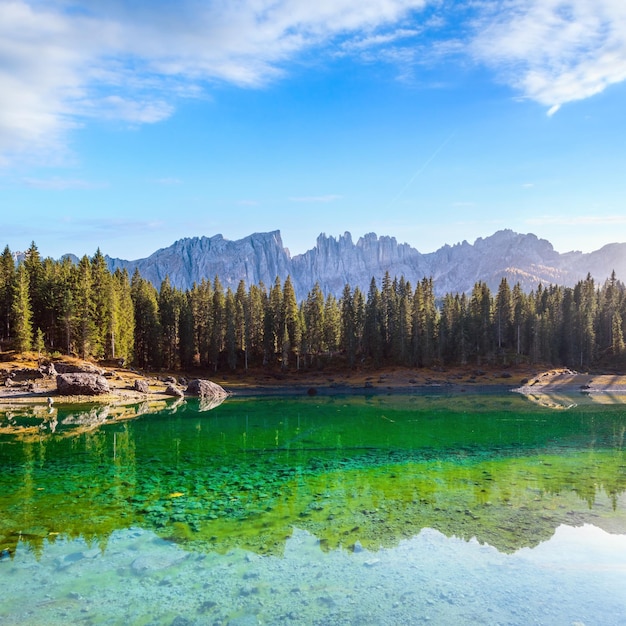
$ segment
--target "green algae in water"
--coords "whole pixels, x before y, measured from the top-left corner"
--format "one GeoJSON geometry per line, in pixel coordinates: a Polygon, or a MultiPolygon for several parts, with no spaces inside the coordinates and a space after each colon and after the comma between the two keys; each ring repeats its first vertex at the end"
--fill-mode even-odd
{"type": "Polygon", "coordinates": [[[315,533],[329,549],[358,542],[371,548],[390,545],[427,527],[467,539],[475,537],[506,552],[537,544],[563,522],[578,524],[603,518],[619,525],[625,521],[621,502],[626,485],[626,462],[622,448],[626,420],[620,407],[553,412],[529,405],[521,398],[332,397],[328,398],[232,400],[211,413],[199,413],[191,402],[174,414],[159,413],[68,438],[52,435],[25,442],[5,437],[0,445],[2,476],[0,542],[11,551],[21,539],[39,550],[44,537],[84,538],[104,546],[110,532],[133,525],[149,528],[164,537],[202,550],[241,547],[263,553],[279,553],[294,524],[315,533]]]}
{"type": "MultiPolygon", "coordinates": [[[[525,624],[530,597],[560,598],[562,603],[599,582],[593,561],[587,573],[559,560],[552,565],[562,588],[554,590],[540,567],[532,568],[524,550],[540,550],[563,535],[563,528],[600,529],[617,539],[626,535],[626,460],[623,449],[626,420],[622,407],[577,407],[561,413],[530,404],[520,397],[379,397],[232,399],[208,414],[190,401],[173,414],[164,412],[70,436],[57,432],[25,441],[5,435],[0,441],[0,549],[10,552],[0,560],[0,577],[9,565],[33,580],[34,593],[41,588],[40,615],[72,616],[95,623],[170,623],[183,618],[193,623],[257,622],[314,623],[421,623],[420,619],[436,623],[488,621],[525,624]],[[114,584],[122,589],[155,590],[151,601],[121,602],[118,621],[105,619],[105,608],[89,613],[89,597],[111,600],[101,589],[114,584]],[[485,566],[495,572],[486,584],[496,585],[504,574],[521,600],[507,600],[506,614],[493,593],[469,587],[468,579],[486,577],[485,566]],[[393,577],[405,590],[418,581],[410,596],[384,586],[393,577]],[[463,614],[454,612],[469,598],[482,598],[463,614]],[[76,572],[83,572],[86,588],[76,588],[76,572]],[[57,585],[47,601],[44,591],[53,579],[57,585]],[[166,603],[168,610],[159,614],[153,604],[166,603]],[[383,619],[369,603],[386,608],[383,619]],[[191,618],[185,606],[195,606],[191,618]],[[410,559],[419,553],[419,566],[410,559]]],[[[620,597],[607,595],[626,575],[613,564],[598,596],[611,616],[620,597]]],[[[20,608],[16,601],[4,616],[7,623],[19,623],[20,608]]],[[[569,623],[585,614],[578,604],[566,622],[556,615],[552,623],[569,623]]],[[[587,616],[591,624],[600,610],[596,605],[587,616]]],[[[547,607],[536,605],[536,616],[542,616],[547,607]]]]}

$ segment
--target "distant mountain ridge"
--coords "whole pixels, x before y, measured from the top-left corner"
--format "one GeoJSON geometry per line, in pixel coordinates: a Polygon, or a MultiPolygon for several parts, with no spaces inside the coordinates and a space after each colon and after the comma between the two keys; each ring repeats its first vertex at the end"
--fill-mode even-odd
{"type": "Polygon", "coordinates": [[[314,247],[303,254],[292,256],[283,244],[280,231],[253,234],[239,240],[231,241],[222,236],[185,238],[155,252],[147,258],[130,261],[106,257],[109,270],[126,269],[131,274],[136,270],[158,288],[167,275],[174,286],[187,290],[204,279],[211,280],[217,275],[224,286],[235,289],[241,279],[248,285],[262,283],[269,287],[278,276],[282,281],[291,276],[298,299],[303,299],[317,281],[324,292],[340,296],[346,283],[367,293],[372,276],[379,283],[387,270],[393,278],[403,276],[414,285],[425,277],[433,277],[435,294],[470,292],[477,280],[485,281],[494,292],[504,276],[512,286],[518,282],[525,291],[535,289],[539,283],[572,286],[589,273],[599,282],[603,282],[614,269],[619,279],[626,280],[626,243],[609,244],[592,253],[572,252],[561,254],[555,251],[551,243],[532,234],[520,234],[510,230],[501,230],[486,238],[444,246],[432,253],[423,254],[407,244],[399,244],[395,237],[366,234],[354,243],[349,232],[336,238],[320,233],[314,247]]]}

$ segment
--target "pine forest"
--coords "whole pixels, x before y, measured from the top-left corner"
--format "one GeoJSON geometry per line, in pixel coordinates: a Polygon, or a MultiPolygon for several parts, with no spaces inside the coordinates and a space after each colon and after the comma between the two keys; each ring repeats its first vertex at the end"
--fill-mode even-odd
{"type": "Polygon", "coordinates": [[[69,354],[84,358],[119,360],[146,370],[186,370],[197,366],[215,371],[268,367],[288,369],[398,365],[412,367],[536,363],[575,368],[622,365],[626,353],[623,328],[626,317],[626,287],[613,275],[599,286],[590,275],[572,287],[539,284],[530,294],[503,279],[494,294],[483,281],[475,284],[470,294],[449,293],[439,300],[435,299],[432,279],[426,278],[414,286],[400,277],[373,277],[367,293],[346,284],[340,299],[324,294],[318,284],[298,303],[290,278],[247,287],[242,280],[235,292],[223,288],[218,276],[184,291],[172,287],[166,277],[158,290],[136,272],[131,278],[125,271],[110,272],[100,250],[91,258],[85,256],[79,261],[42,259],[34,242],[19,265],[7,245],[0,259],[0,346],[7,351],[69,354]]]}

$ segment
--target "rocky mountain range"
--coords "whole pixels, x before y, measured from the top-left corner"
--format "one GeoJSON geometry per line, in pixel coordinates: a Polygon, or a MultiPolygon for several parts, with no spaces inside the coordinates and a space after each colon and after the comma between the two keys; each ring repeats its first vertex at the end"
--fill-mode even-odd
{"type": "Polygon", "coordinates": [[[562,254],[555,251],[551,243],[532,234],[520,234],[507,229],[485,238],[479,238],[472,244],[465,241],[424,254],[406,244],[399,244],[395,238],[371,233],[359,238],[355,244],[349,232],[337,237],[319,235],[315,246],[303,254],[292,256],[284,245],[279,231],[253,234],[240,240],[230,241],[221,236],[185,238],[142,259],[131,261],[106,257],[110,270],[126,268],[131,275],[136,269],[158,288],[167,275],[174,286],[185,289],[205,279],[211,280],[217,275],[224,287],[236,288],[241,279],[248,285],[262,283],[269,287],[278,276],[283,281],[291,275],[298,299],[303,299],[317,281],[325,292],[340,296],[346,283],[367,293],[372,276],[380,283],[387,270],[393,278],[403,276],[414,285],[425,277],[433,277],[435,294],[470,292],[477,281],[484,280],[494,292],[504,276],[512,286],[518,281],[525,291],[535,289],[539,283],[572,286],[589,273],[601,284],[614,270],[620,279],[626,280],[626,243],[609,244],[592,253],[570,252],[562,254]]]}

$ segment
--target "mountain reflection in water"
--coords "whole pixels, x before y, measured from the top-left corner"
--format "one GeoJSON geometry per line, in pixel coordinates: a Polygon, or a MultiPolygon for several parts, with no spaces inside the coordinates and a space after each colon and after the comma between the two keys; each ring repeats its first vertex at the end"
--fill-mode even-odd
{"type": "Polygon", "coordinates": [[[47,542],[62,538],[83,538],[105,548],[109,535],[117,530],[139,525],[194,551],[220,551],[241,548],[261,554],[281,554],[294,526],[316,535],[323,551],[338,548],[375,550],[396,545],[427,527],[466,540],[474,538],[507,554],[549,539],[561,524],[576,526],[591,523],[612,533],[626,533],[626,461],[623,450],[626,419],[619,407],[576,407],[566,412],[550,411],[512,395],[504,397],[408,397],[265,399],[230,400],[208,414],[200,402],[192,400],[134,420],[108,423],[101,410],[85,413],[67,412],[58,423],[72,422],[72,438],[63,429],[20,439],[5,435],[0,439],[1,493],[0,545],[12,554],[21,541],[40,554],[47,542]]]}

